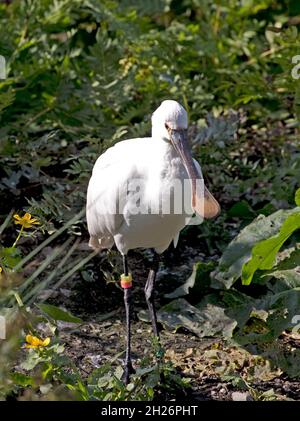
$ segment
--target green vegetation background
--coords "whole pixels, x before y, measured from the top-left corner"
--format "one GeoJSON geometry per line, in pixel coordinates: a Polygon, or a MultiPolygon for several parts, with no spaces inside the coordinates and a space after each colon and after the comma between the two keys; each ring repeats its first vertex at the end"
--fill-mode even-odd
{"type": "Polygon", "coordinates": [[[199,136],[194,152],[200,160],[212,190],[225,196],[225,201],[233,205],[243,196],[253,205],[291,200],[297,183],[295,173],[299,168],[299,154],[289,155],[291,139],[298,125],[299,99],[299,83],[291,77],[292,57],[299,53],[298,20],[292,17],[300,13],[298,1],[205,0],[165,1],[84,1],[17,0],[8,5],[0,4],[0,54],[7,59],[7,79],[0,82],[0,174],[1,216],[7,214],[13,205],[16,210],[27,206],[49,226],[49,222],[65,222],[83,206],[87,181],[96,157],[107,147],[121,139],[149,135],[151,113],[164,98],[178,99],[188,110],[190,122],[194,124],[196,136],[209,113],[215,118],[231,109],[245,113],[238,138],[231,142],[219,130],[217,140],[212,132],[199,145],[199,136]]]}
{"type": "MultiPolygon", "coordinates": [[[[61,283],[71,278],[92,257],[85,251],[77,250],[78,242],[88,240],[83,213],[77,215],[85,205],[86,187],[95,159],[107,148],[121,139],[149,135],[151,114],[162,100],[172,98],[182,103],[189,112],[190,136],[194,154],[200,161],[207,183],[221,203],[222,213],[216,222],[206,222],[199,228],[189,228],[202,240],[206,257],[223,255],[215,272],[213,289],[230,288],[239,279],[265,286],[263,290],[250,290],[251,294],[263,300],[260,304],[267,312],[261,342],[276,338],[288,325],[286,316],[274,318],[272,314],[288,309],[290,318],[299,312],[299,247],[294,232],[300,227],[299,208],[290,211],[300,179],[299,126],[300,83],[292,77],[292,58],[300,53],[300,3],[296,0],[182,0],[113,1],[109,0],[16,0],[0,3],[0,53],[7,61],[7,78],[0,81],[0,208],[2,243],[0,257],[7,284],[1,285],[2,305],[10,307],[14,301],[32,305],[43,288],[54,282],[61,283]],[[21,214],[26,210],[39,219],[41,225],[19,248],[11,248],[16,232],[11,223],[12,210],[21,214]],[[26,282],[11,274],[19,271],[52,241],[57,238],[56,246],[36,270],[25,274],[26,282]],[[288,238],[297,257],[276,268],[276,253],[288,238]],[[266,219],[242,230],[259,214],[266,215],[266,219]],[[255,248],[257,242],[279,234],[276,238],[255,248]],[[241,234],[226,250],[227,245],[242,229],[241,234]],[[76,259],[69,259],[75,249],[76,259]]],[[[252,333],[245,338],[242,329],[259,303],[245,296],[245,289],[223,295],[229,308],[235,308],[233,317],[241,330],[240,341],[251,342],[252,333]],[[241,320],[241,304],[247,307],[247,315],[241,320]]],[[[189,284],[173,293],[172,298],[184,296],[193,288],[205,288],[200,281],[216,267],[215,261],[196,267],[189,284]]],[[[86,400],[89,393],[76,377],[72,384],[86,400]]],[[[20,375],[18,384],[34,381],[20,375]]],[[[51,355],[63,352],[57,343],[51,355]]],[[[0,378],[6,379],[8,372],[0,370],[0,378]]],[[[291,372],[298,377],[297,363],[291,372]]],[[[53,319],[53,309],[48,309],[48,316],[53,319]]],[[[8,353],[4,348],[1,358],[8,353]]]]}

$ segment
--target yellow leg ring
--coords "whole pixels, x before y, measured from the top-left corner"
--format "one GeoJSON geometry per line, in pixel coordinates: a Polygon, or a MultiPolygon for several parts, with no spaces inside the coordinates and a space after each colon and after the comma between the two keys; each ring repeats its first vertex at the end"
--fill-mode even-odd
{"type": "Polygon", "coordinates": [[[127,277],[124,273],[123,275],[122,273],[120,281],[121,283],[121,287],[124,289],[131,288],[132,286],[132,278],[131,273],[130,275],[129,273],[127,277]]]}

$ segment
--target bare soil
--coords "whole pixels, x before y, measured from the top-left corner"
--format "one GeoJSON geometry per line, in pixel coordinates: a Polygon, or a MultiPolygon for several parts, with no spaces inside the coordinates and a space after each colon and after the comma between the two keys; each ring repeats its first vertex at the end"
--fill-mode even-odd
{"type": "MultiPolygon", "coordinates": [[[[115,253],[111,253],[108,259],[97,255],[85,270],[93,276],[89,279],[79,276],[52,294],[52,303],[63,306],[84,320],[84,324],[77,327],[62,324],[60,331],[61,338],[66,345],[66,351],[81,371],[83,376],[87,376],[91,371],[118,356],[116,362],[121,364],[125,347],[125,315],[123,301],[123,292],[116,282],[108,282],[105,278],[108,272],[122,273],[121,258],[115,253]]],[[[219,349],[223,359],[228,357],[228,364],[237,360],[238,373],[242,376],[246,373],[253,361],[234,345],[224,344],[220,338],[199,338],[184,330],[180,330],[175,333],[161,329],[161,341],[166,353],[166,358],[170,359],[181,375],[191,379],[192,388],[188,389],[186,397],[201,400],[251,400],[256,399],[267,400],[300,400],[300,382],[296,379],[290,379],[282,372],[278,371],[278,375],[271,370],[270,380],[253,379],[248,389],[235,384],[231,379],[226,380],[219,375],[211,356],[207,359],[207,355],[219,349]]],[[[134,303],[132,327],[132,352],[134,365],[138,366],[141,359],[151,353],[151,325],[138,320],[138,311],[147,308],[143,291],[152,256],[148,251],[136,251],[129,254],[129,263],[134,281],[134,303]]],[[[178,249],[168,251],[163,258],[157,281],[156,296],[157,309],[168,301],[163,294],[172,291],[190,275],[193,263],[205,259],[205,255],[197,247],[188,245],[188,234],[184,238],[178,249]]],[[[280,340],[283,347],[290,348],[292,342],[286,336],[280,340]]],[[[211,260],[219,256],[210,256],[211,260]]]]}

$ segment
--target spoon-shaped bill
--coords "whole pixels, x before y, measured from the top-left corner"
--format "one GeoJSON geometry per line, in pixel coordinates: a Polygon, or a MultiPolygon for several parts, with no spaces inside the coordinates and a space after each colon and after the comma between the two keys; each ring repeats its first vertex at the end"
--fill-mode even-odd
{"type": "Polygon", "coordinates": [[[187,140],[187,130],[175,130],[168,128],[172,144],[181,158],[191,182],[192,192],[192,209],[201,216],[205,218],[212,218],[216,216],[220,213],[220,206],[218,202],[204,185],[201,179],[202,183],[197,183],[197,179],[199,182],[199,174],[192,157],[187,140]],[[199,189],[199,185],[203,187],[199,189]]]}

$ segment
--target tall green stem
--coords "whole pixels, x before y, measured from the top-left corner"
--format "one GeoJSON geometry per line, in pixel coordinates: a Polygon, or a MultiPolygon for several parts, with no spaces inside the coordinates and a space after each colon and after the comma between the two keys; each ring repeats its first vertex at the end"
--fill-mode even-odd
{"type": "Polygon", "coordinates": [[[22,235],[24,228],[23,224],[21,228],[21,229],[15,241],[12,246],[14,248],[18,242],[22,235]]]}

